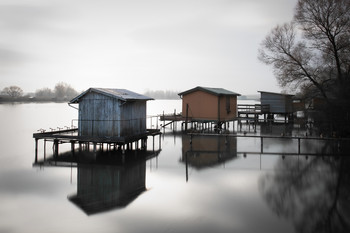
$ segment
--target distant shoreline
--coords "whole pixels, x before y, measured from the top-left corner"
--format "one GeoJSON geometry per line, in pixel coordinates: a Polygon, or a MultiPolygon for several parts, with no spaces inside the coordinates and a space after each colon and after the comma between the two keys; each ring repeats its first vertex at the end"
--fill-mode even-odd
{"type": "MultiPolygon", "coordinates": [[[[68,102],[72,99],[70,98],[65,98],[61,99],[55,98],[43,98],[27,96],[20,97],[16,97],[0,96],[0,104],[13,103],[63,103],[68,102]]],[[[238,100],[259,100],[259,97],[257,96],[240,96],[239,95],[238,100]]],[[[180,100],[182,99],[176,98],[153,98],[156,100],[180,100]]]]}
{"type": "Polygon", "coordinates": [[[46,98],[28,97],[15,97],[17,98],[11,97],[2,97],[4,96],[0,97],[0,104],[13,103],[61,103],[68,102],[71,100],[69,99],[64,99],[50,98],[46,98]]]}

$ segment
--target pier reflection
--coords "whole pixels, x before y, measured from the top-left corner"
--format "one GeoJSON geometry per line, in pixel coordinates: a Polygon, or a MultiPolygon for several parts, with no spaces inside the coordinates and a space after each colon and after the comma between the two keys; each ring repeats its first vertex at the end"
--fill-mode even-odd
{"type": "Polygon", "coordinates": [[[237,157],[237,137],[228,137],[215,135],[211,136],[197,136],[193,137],[189,135],[183,134],[182,137],[182,153],[181,162],[185,163],[186,167],[186,181],[188,181],[188,165],[196,169],[203,169],[223,164],[227,161],[231,160],[237,157]]]}
{"type": "Polygon", "coordinates": [[[285,218],[293,222],[296,232],[349,232],[350,228],[350,203],[349,199],[350,191],[350,174],[349,170],[350,162],[349,158],[345,156],[340,157],[330,156],[326,157],[316,156],[312,156],[308,160],[298,161],[294,156],[284,160],[280,159],[275,168],[274,173],[269,173],[260,178],[259,183],[259,188],[262,195],[270,207],[276,214],[285,218]]]}
{"type": "Polygon", "coordinates": [[[57,166],[59,167],[76,166],[77,170],[77,193],[69,196],[68,199],[88,215],[96,214],[115,209],[122,208],[127,206],[146,190],[146,161],[151,158],[158,156],[159,151],[142,151],[127,153],[124,155],[112,151],[107,152],[101,151],[97,153],[85,151],[73,155],[69,152],[61,154],[57,157],[53,157],[33,165],[42,166],[57,166]]]}

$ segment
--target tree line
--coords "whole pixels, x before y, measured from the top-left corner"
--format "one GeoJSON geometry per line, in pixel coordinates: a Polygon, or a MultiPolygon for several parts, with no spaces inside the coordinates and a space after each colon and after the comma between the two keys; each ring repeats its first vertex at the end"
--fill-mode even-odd
{"type": "Polygon", "coordinates": [[[148,90],[143,94],[145,95],[155,99],[178,99],[180,98],[178,94],[180,92],[175,91],[165,90],[148,90]]]}
{"type": "Polygon", "coordinates": [[[78,92],[68,84],[63,82],[58,82],[53,89],[47,88],[42,88],[37,90],[32,94],[28,94],[24,95],[22,88],[14,85],[14,86],[5,87],[1,92],[0,100],[3,102],[22,101],[28,101],[32,102],[39,101],[66,101],[71,99],[78,95],[78,92]]]}

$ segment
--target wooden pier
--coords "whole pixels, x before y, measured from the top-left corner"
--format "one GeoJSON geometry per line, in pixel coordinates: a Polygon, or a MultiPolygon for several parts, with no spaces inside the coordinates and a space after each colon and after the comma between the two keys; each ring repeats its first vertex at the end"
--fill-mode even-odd
{"type": "Polygon", "coordinates": [[[236,153],[253,154],[268,154],[291,155],[328,155],[326,154],[314,153],[306,152],[302,151],[301,147],[302,143],[312,140],[321,141],[326,141],[332,143],[332,155],[348,155],[346,149],[344,152],[343,148],[347,148],[350,142],[350,138],[341,138],[319,137],[313,137],[291,136],[285,136],[283,135],[279,136],[271,135],[267,136],[263,135],[250,135],[242,134],[244,135],[236,134],[225,134],[203,133],[189,133],[190,137],[190,141],[189,142],[191,146],[193,137],[198,136],[211,136],[224,137],[226,142],[228,142],[229,137],[242,138],[252,138],[259,139],[260,143],[260,151],[254,152],[244,151],[246,152],[238,152],[236,153]],[[269,139],[290,140],[297,141],[297,152],[292,152],[288,153],[282,152],[266,152],[264,149],[264,140],[269,139]]]}
{"type": "Polygon", "coordinates": [[[187,127],[186,128],[187,124],[190,124],[192,129],[198,129],[196,128],[205,129],[224,129],[228,128],[230,122],[237,122],[239,127],[242,128],[242,124],[245,123],[248,125],[253,127],[253,129],[256,129],[257,124],[261,122],[278,122],[287,123],[287,119],[282,120],[278,121],[279,120],[274,119],[274,115],[270,113],[270,106],[261,104],[237,104],[237,117],[228,120],[224,120],[220,121],[211,119],[194,119],[191,117],[187,117],[187,118],[182,115],[175,112],[171,114],[165,114],[159,115],[159,120],[164,123],[160,126],[163,127],[169,126],[175,129],[176,123],[181,121],[181,129],[186,131],[187,127]],[[263,119],[260,117],[263,116],[263,119]]]}
{"type": "MultiPolygon", "coordinates": [[[[79,151],[84,150],[82,149],[90,150],[90,145],[94,146],[93,147],[93,152],[96,152],[98,146],[102,150],[105,144],[109,150],[110,148],[121,150],[124,155],[126,149],[127,150],[139,149],[145,150],[147,147],[147,140],[148,136],[153,136],[153,151],[155,147],[155,136],[162,134],[159,129],[148,129],[145,133],[132,136],[116,137],[104,137],[78,136],[78,128],[74,128],[72,129],[60,130],[48,132],[33,133],[33,137],[35,140],[35,162],[39,161],[38,160],[38,146],[39,140],[44,140],[44,156],[46,156],[46,142],[48,141],[53,142],[53,153],[54,157],[59,155],[59,144],[70,143],[71,145],[71,151],[74,155],[75,149],[75,145],[78,144],[79,146],[79,151]]],[[[161,147],[161,138],[159,135],[159,150],[161,147]]]]}

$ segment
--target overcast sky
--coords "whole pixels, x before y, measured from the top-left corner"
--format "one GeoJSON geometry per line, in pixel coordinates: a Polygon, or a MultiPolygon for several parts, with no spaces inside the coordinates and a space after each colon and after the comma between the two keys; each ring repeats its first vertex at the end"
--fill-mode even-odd
{"type": "Polygon", "coordinates": [[[53,88],[57,82],[66,82],[79,91],[92,87],[126,88],[141,93],[147,90],[168,90],[183,91],[197,86],[220,87],[242,94],[256,94],[258,90],[281,92],[270,68],[257,60],[258,45],[275,25],[291,21],[296,0],[49,0],[0,0],[0,89],[12,85],[20,86],[25,92],[31,92],[44,87],[53,88]]]}

